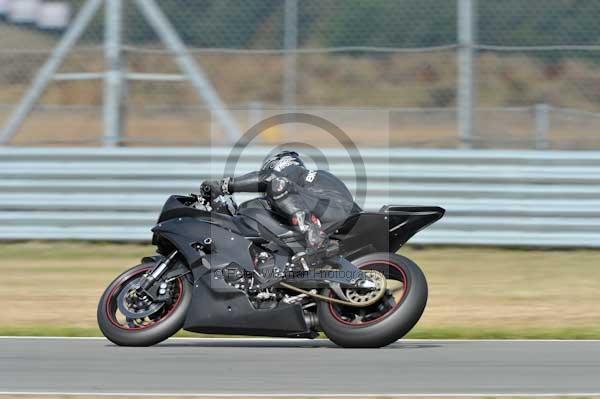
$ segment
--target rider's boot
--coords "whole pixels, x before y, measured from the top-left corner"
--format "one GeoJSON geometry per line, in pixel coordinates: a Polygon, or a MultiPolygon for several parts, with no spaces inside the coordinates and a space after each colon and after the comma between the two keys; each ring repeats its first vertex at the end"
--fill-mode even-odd
{"type": "Polygon", "coordinates": [[[326,252],[326,249],[329,245],[329,239],[326,233],[322,231],[320,219],[313,214],[309,215],[303,211],[297,211],[292,218],[292,224],[297,226],[300,231],[304,233],[305,241],[305,248],[297,252],[292,259],[293,262],[301,265],[307,271],[313,262],[314,263],[319,254],[326,252]]]}

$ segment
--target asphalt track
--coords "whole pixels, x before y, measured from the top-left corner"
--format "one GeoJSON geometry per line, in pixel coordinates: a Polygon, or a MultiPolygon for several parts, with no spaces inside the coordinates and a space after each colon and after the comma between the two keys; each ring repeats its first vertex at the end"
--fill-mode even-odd
{"type": "Polygon", "coordinates": [[[32,338],[6,338],[0,338],[0,393],[115,394],[119,396],[126,394],[247,395],[347,395],[364,396],[368,394],[390,395],[600,395],[600,341],[400,341],[384,349],[340,349],[326,340],[220,339],[174,339],[152,348],[128,348],[116,347],[104,339],[32,338]]]}

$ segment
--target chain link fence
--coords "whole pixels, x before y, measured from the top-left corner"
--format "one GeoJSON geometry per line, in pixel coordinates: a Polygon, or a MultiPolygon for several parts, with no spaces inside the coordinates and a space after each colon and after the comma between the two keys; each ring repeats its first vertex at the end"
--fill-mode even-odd
{"type": "MultiPolygon", "coordinates": [[[[158,0],[159,5],[218,94],[243,129],[273,110],[350,109],[387,109],[389,132],[383,132],[389,145],[425,147],[455,147],[467,145],[480,148],[600,149],[600,2],[593,0],[505,0],[500,2],[468,0],[270,0],[252,1],[230,0],[158,0]],[[473,61],[468,70],[472,89],[472,131],[467,141],[460,133],[459,112],[466,104],[460,100],[459,53],[468,47],[473,61]],[[459,28],[468,21],[461,20],[459,10],[461,3],[473,6],[473,42],[460,42],[459,28]]],[[[213,112],[188,81],[175,78],[181,73],[172,50],[168,50],[132,0],[123,0],[123,68],[128,77],[122,108],[127,110],[122,135],[128,145],[160,143],[209,143],[213,112]],[[167,74],[171,79],[136,79],[137,74],[167,74]]],[[[96,145],[102,138],[102,120],[105,22],[103,10],[97,14],[63,64],[58,73],[98,73],[92,80],[54,80],[11,143],[20,144],[62,143],[96,145]]],[[[0,126],[6,122],[35,76],[65,31],[38,27],[35,22],[12,19],[15,7],[23,13],[24,2],[32,9],[51,2],[38,0],[0,0],[0,126]]],[[[365,130],[352,133],[358,144],[369,145],[379,132],[371,132],[361,124],[365,130]]],[[[85,0],[61,1],[70,7],[71,22],[85,0]]]]}

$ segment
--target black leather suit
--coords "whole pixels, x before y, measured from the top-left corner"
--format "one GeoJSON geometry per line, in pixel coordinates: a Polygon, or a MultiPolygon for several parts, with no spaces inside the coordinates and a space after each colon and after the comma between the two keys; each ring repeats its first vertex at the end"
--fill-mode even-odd
{"type": "Polygon", "coordinates": [[[324,228],[331,223],[345,219],[353,212],[360,209],[354,202],[352,194],[341,180],[329,172],[320,170],[309,170],[299,164],[284,161],[280,164],[268,169],[254,172],[232,179],[227,188],[230,193],[239,192],[255,192],[266,193],[265,197],[252,200],[245,203],[244,207],[260,207],[269,209],[267,206],[293,224],[293,217],[300,212],[304,212],[309,223],[311,215],[316,215],[324,228]]]}

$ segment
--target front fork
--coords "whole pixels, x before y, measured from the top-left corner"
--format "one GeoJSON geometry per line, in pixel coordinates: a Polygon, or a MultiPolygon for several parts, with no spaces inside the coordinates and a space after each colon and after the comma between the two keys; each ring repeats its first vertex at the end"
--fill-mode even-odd
{"type": "Polygon", "coordinates": [[[178,251],[176,250],[158,264],[150,273],[146,274],[142,280],[140,286],[136,290],[139,295],[147,294],[151,297],[155,297],[155,295],[152,295],[149,291],[157,280],[161,278],[161,277],[178,253],[178,251]]]}

